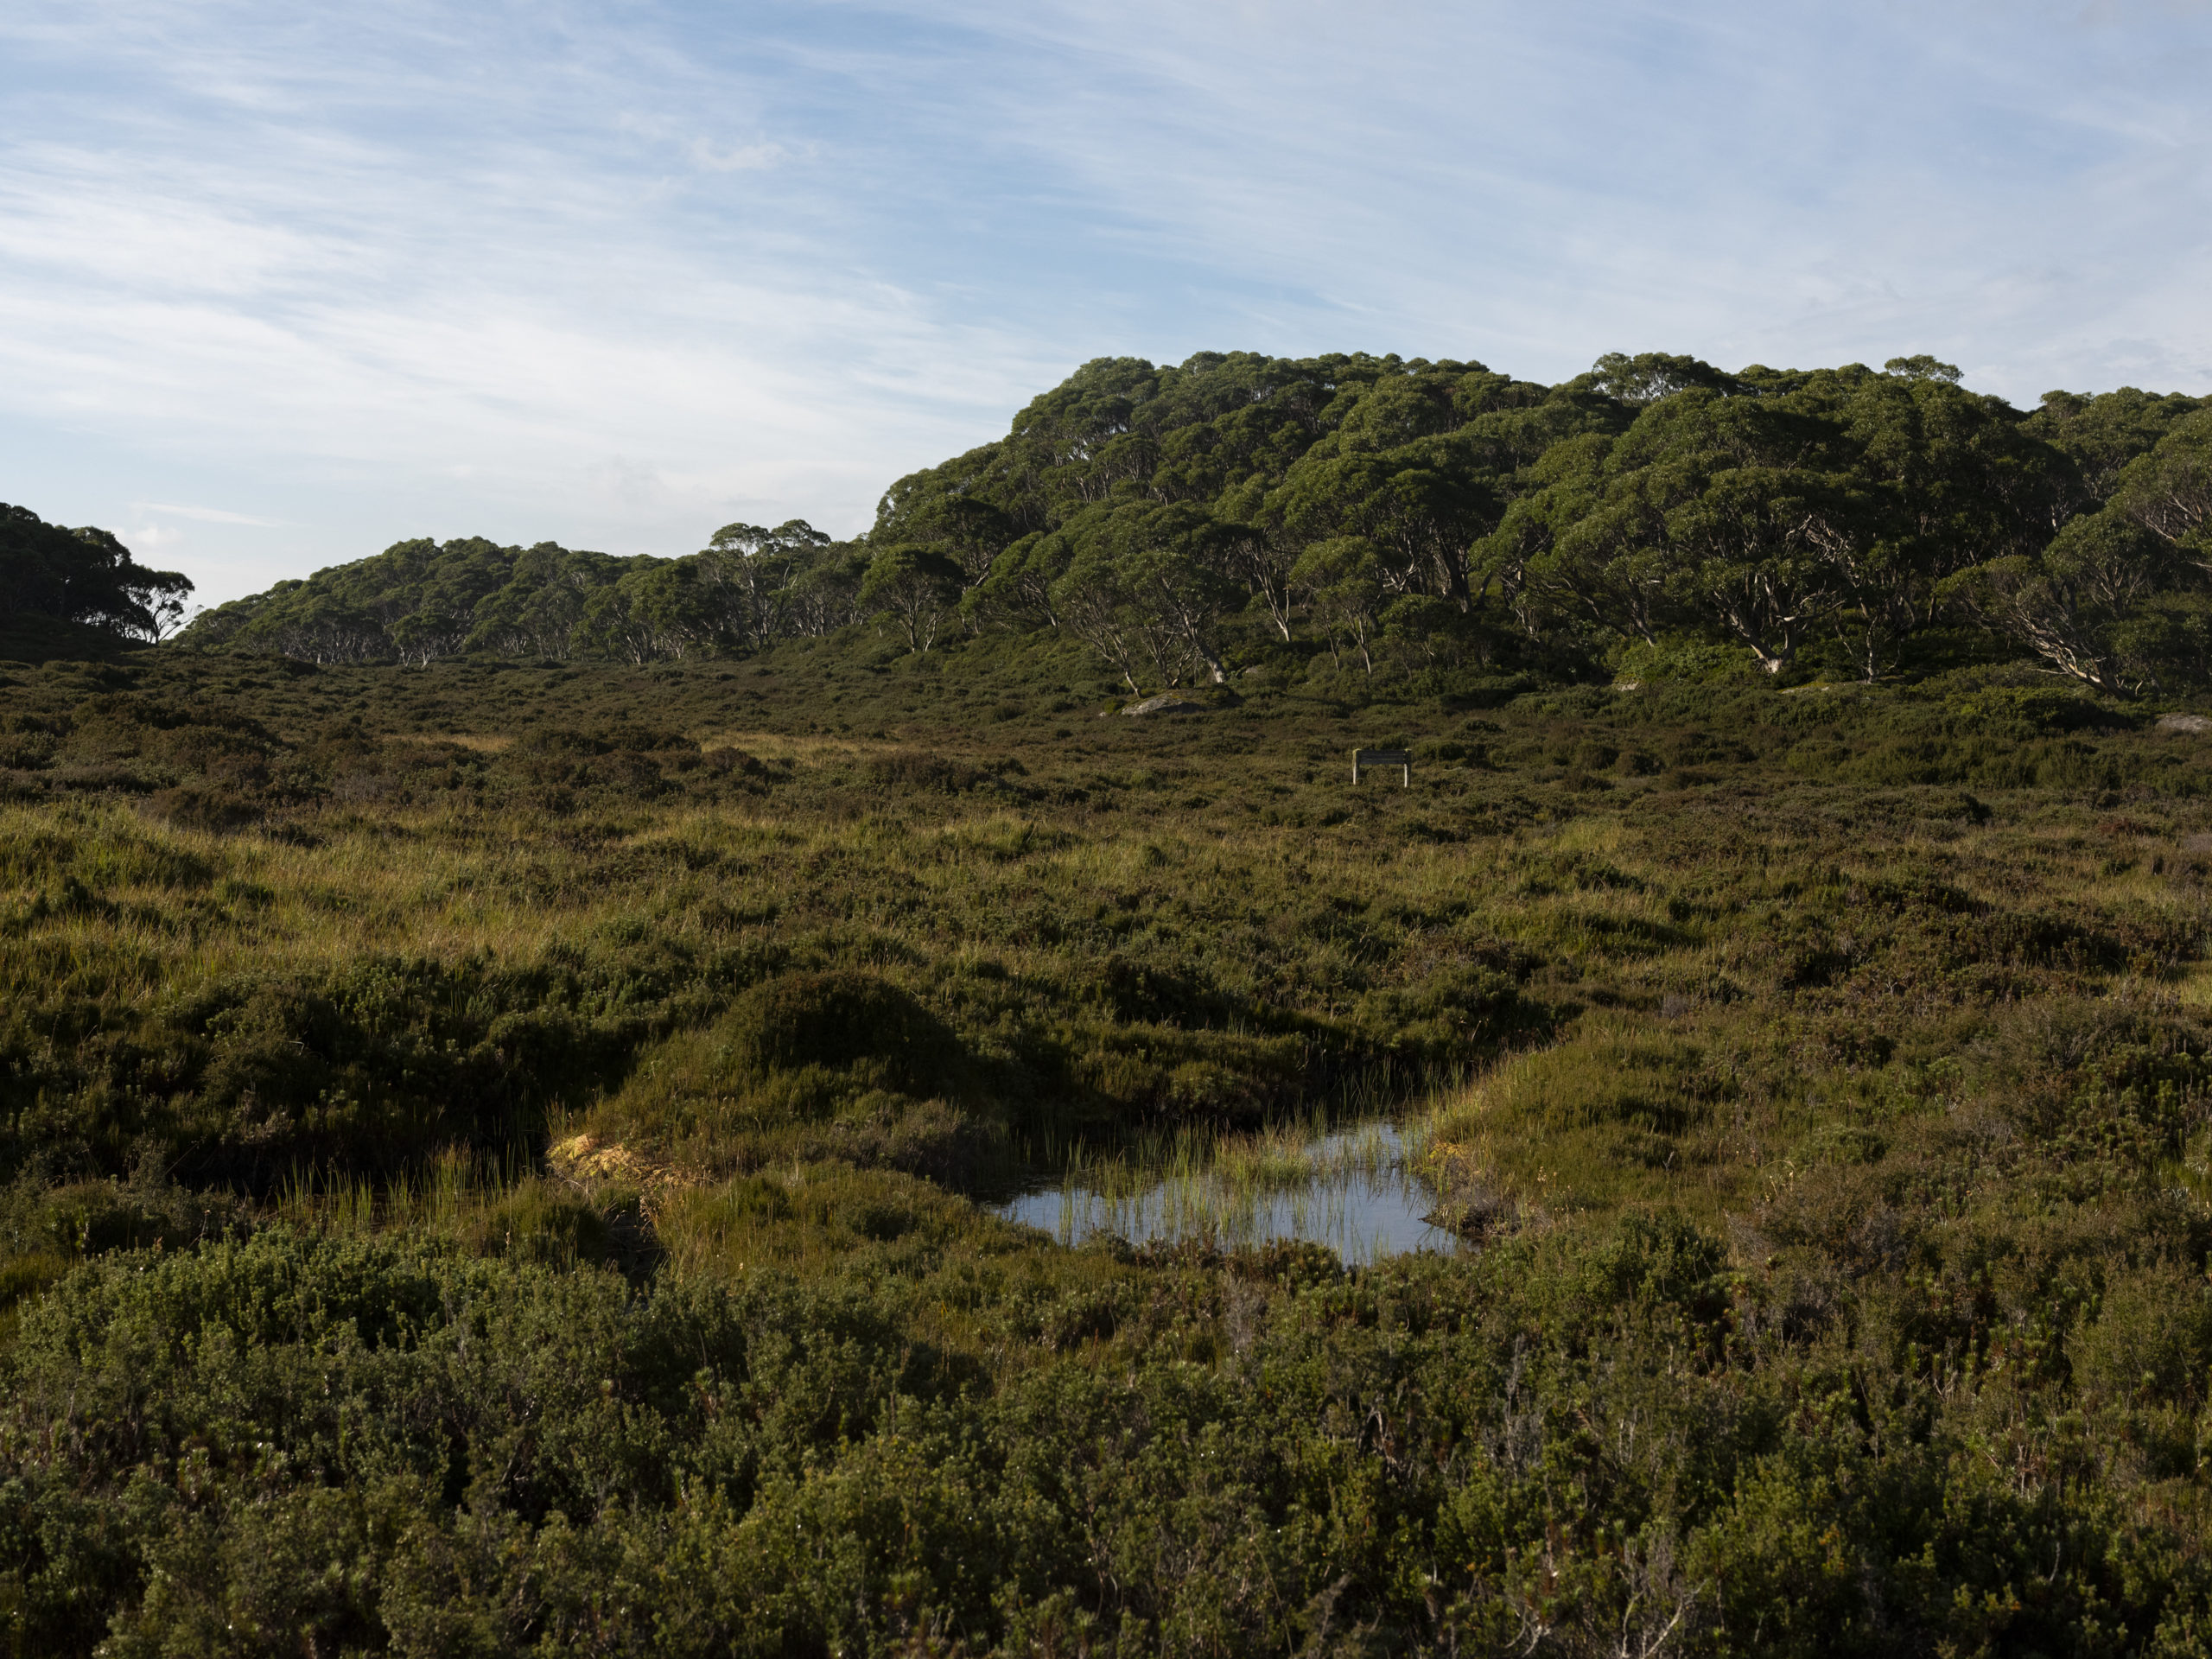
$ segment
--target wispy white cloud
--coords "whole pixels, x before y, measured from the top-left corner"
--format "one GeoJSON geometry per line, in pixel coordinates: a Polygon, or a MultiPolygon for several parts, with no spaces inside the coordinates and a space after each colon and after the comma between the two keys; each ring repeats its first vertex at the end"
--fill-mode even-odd
{"type": "Polygon", "coordinates": [[[727,518],[803,516],[849,532],[893,477],[1001,431],[1009,411],[1087,356],[1241,346],[1480,356],[1516,373],[1555,378],[1613,348],[1689,349],[1723,362],[1811,363],[1934,350],[2008,396],[2133,380],[2211,391],[2212,16],[2204,7],[2017,0],[1828,9],[1754,3],[1234,3],[898,0],[726,8],[683,0],[298,9],[264,0],[18,0],[0,20],[0,443],[29,470],[2,488],[72,522],[140,522],[216,596],[423,532],[680,552],[727,518]],[[231,519],[133,505],[156,498],[238,503],[231,519]]]}
{"type": "Polygon", "coordinates": [[[284,528],[283,521],[224,510],[166,503],[137,503],[132,505],[137,511],[155,512],[200,523],[270,528],[284,528]]]}
{"type": "Polygon", "coordinates": [[[1722,358],[1804,361],[1888,355],[1902,340],[1938,345],[1976,365],[1993,388],[2026,397],[2058,378],[2108,384],[2097,342],[2117,334],[2155,341],[2158,365],[2200,385],[2212,372],[2205,312],[2173,289],[2212,279],[2212,109],[2202,99],[2212,35],[2201,23],[2085,35],[2037,7],[1816,14],[1788,8],[1558,5],[1534,26],[1503,8],[1183,8],[1137,1],[1110,14],[1062,4],[1034,8],[1021,28],[1046,67],[1043,84],[1009,79],[1008,115],[1150,237],[1165,231],[1192,264],[1309,290],[1313,305],[1270,308],[1297,328],[1338,304],[1403,350],[1473,350],[1523,372],[1567,373],[1606,346],[1670,344],[1722,358]],[[1146,120],[1090,119],[1135,106],[1146,120]]]}
{"type": "MultiPolygon", "coordinates": [[[[317,543],[314,563],[373,550],[375,535],[482,529],[667,551],[689,548],[741,505],[858,529],[890,476],[979,438],[1058,363],[1041,360],[989,319],[950,316],[768,203],[721,198],[705,223],[670,223],[700,207],[658,172],[757,175],[804,156],[796,146],[657,133],[632,156],[582,157],[563,133],[468,130],[462,147],[317,123],[297,133],[285,86],[253,95],[257,73],[283,80],[289,69],[227,62],[211,76],[226,106],[283,111],[277,135],[203,128],[188,110],[132,113],[111,148],[19,149],[0,161],[0,270],[13,324],[0,341],[0,403],[24,420],[66,418],[84,442],[161,451],[188,470],[283,472],[289,510],[317,543]],[[392,509],[437,508],[427,527],[386,516],[365,537],[358,504],[380,490],[392,509]]],[[[336,104],[374,99],[319,59],[303,69],[336,104]]],[[[606,124],[616,141],[638,129],[609,107],[606,124]]],[[[296,561],[296,541],[268,555],[296,561]]]]}

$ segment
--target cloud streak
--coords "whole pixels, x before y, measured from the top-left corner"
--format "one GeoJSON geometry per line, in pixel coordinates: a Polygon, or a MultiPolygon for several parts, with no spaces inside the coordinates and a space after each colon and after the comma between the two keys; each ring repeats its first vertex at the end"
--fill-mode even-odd
{"type": "Polygon", "coordinates": [[[138,511],[154,512],[200,523],[240,525],[261,528],[283,528],[280,521],[224,510],[166,503],[133,503],[138,511]]]}
{"type": "Polygon", "coordinates": [[[427,532],[679,552],[729,518],[804,517],[849,533],[894,476],[994,435],[1017,405],[1088,356],[1232,347],[1474,355],[1522,375],[1562,377],[1607,348],[1691,350],[1724,362],[1812,363],[1933,350],[2009,397],[2131,380],[2212,391],[2212,346],[2201,296],[2212,283],[2212,20],[2202,9],[1688,5],[1198,4],[674,4],[296,9],[251,1],[119,0],[89,10],[29,0],[0,22],[0,441],[26,472],[0,490],[68,522],[145,523],[216,598],[427,532]],[[227,501],[229,518],[137,503],[227,501]]]}

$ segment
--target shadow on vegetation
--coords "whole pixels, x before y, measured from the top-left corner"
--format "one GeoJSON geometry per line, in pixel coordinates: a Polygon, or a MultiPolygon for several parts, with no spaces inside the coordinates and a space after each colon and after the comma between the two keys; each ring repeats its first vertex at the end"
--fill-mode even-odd
{"type": "Polygon", "coordinates": [[[1459,686],[1385,703],[1285,676],[1171,725],[1091,715],[1112,689],[1075,653],[987,640],[920,662],[860,632],[731,664],[324,669],[176,652],[0,675],[0,1620],[24,1652],[1064,1651],[1904,1652],[2190,1651],[2212,1614],[2203,1465],[2211,1371],[2211,754],[2202,738],[1993,666],[1875,688],[1459,686]],[[1261,1193],[1311,1179],[1311,1128],[1397,1114],[1406,1173],[1465,1247],[1350,1267],[1315,1243],[1096,1236],[1071,1249],[993,1211],[1021,1175],[1141,1187],[1168,1168],[1261,1193]],[[1350,786],[1349,748],[1412,747],[1414,787],[1350,786]]]}

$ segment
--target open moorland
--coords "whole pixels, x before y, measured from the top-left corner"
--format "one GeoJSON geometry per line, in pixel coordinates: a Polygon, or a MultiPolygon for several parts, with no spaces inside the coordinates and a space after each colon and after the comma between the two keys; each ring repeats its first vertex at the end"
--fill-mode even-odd
{"type": "Polygon", "coordinates": [[[2212,1626],[2212,779],[2185,517],[2190,410],[2155,403],[2105,468],[1911,366],[1853,385],[1984,422],[2000,455],[1919,543],[1844,533],[1909,500],[1839,449],[1827,486],[1653,454],[1693,416],[1728,425],[1804,389],[1577,384],[1465,416],[1586,424],[1460,482],[1446,542],[1391,541],[1378,502],[1419,490],[1345,442],[1362,398],[1280,487],[1370,505],[1305,534],[1290,495],[1112,522],[1114,482],[1036,511],[906,481],[873,550],[739,525],[692,563],[422,543],[212,613],[178,645],[60,652],[0,671],[0,1626],[22,1654],[2204,1654],[2212,1626]],[[1084,1171],[1262,1193],[1311,1180],[1317,1132],[1388,1120],[1436,1242],[1370,1261],[1234,1227],[1063,1243],[1003,1213],[1013,1193],[1084,1171]],[[1731,632],[1701,554],[1645,582],[1665,549],[1734,535],[1749,568],[1832,596],[1820,633],[1731,632]],[[1832,584],[1835,549],[1880,545],[1901,593],[1832,584]],[[1752,484],[1796,543],[1715,527],[1752,484]],[[1409,750],[1412,779],[1350,774],[1358,747],[1409,750]],[[1638,531],[1620,526],[1669,477],[1688,493],[1638,531]],[[2135,590],[2088,582],[2164,558],[2135,590]],[[1159,573],[1205,575],[1208,611],[1159,573]],[[1132,717],[1132,688],[1187,706],[1132,717]]]}
{"type": "Polygon", "coordinates": [[[798,648],[742,667],[334,669],[176,655],[12,672],[6,718],[40,761],[4,809],[9,1297],[7,1611],[29,1652],[329,1651],[718,1651],[918,1644],[1220,1651],[1305,1642],[1505,1650],[1554,1631],[1763,1654],[1920,1642],[1958,1651],[2188,1649],[2209,1607],[2201,1453],[2212,1337],[2204,1100],[2212,747],[1995,674],[1921,690],[1557,690],[1465,714],[1268,691],[1179,718],[1103,716],[1084,665],[978,664],[798,648]],[[1232,1141],[1275,1121],[1413,1102],[1433,1120],[1425,1172],[1475,1247],[1346,1270],[1319,1248],[1062,1247],[990,1213],[1009,1169],[1072,1141],[1179,1125],[1232,1141]],[[1415,786],[1348,780],[1351,747],[1408,743],[1415,786]]]}

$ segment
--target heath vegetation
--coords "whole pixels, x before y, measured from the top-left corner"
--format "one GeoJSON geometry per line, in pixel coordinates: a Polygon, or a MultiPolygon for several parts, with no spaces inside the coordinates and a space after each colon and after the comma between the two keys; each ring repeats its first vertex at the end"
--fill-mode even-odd
{"type": "Polygon", "coordinates": [[[2178,715],[2196,691],[2197,406],[2130,393],[2006,412],[1923,362],[1800,377],[1634,359],[1550,390],[1447,364],[1319,373],[1227,358],[1085,370],[988,449],[895,487],[868,543],[734,528],[692,563],[422,543],[209,614],[180,644],[29,652],[0,682],[0,1626],[22,1654],[743,1653],[2203,1654],[2212,1624],[2211,731],[2178,715]],[[1166,1176],[1227,1203],[1396,1156],[1359,1126],[1388,1117],[1452,1249],[1350,1266],[1313,1244],[1097,1237],[1070,1249],[1001,1213],[1025,1182],[1128,1194],[1166,1176]],[[653,582],[715,592],[712,626],[608,645],[653,582]],[[1350,779],[1359,746],[1411,749],[1414,783],[1350,779]],[[1188,713],[1124,716],[1131,689],[1179,693],[1188,713]],[[2072,667],[2023,619],[2073,616],[2072,667]]]}

